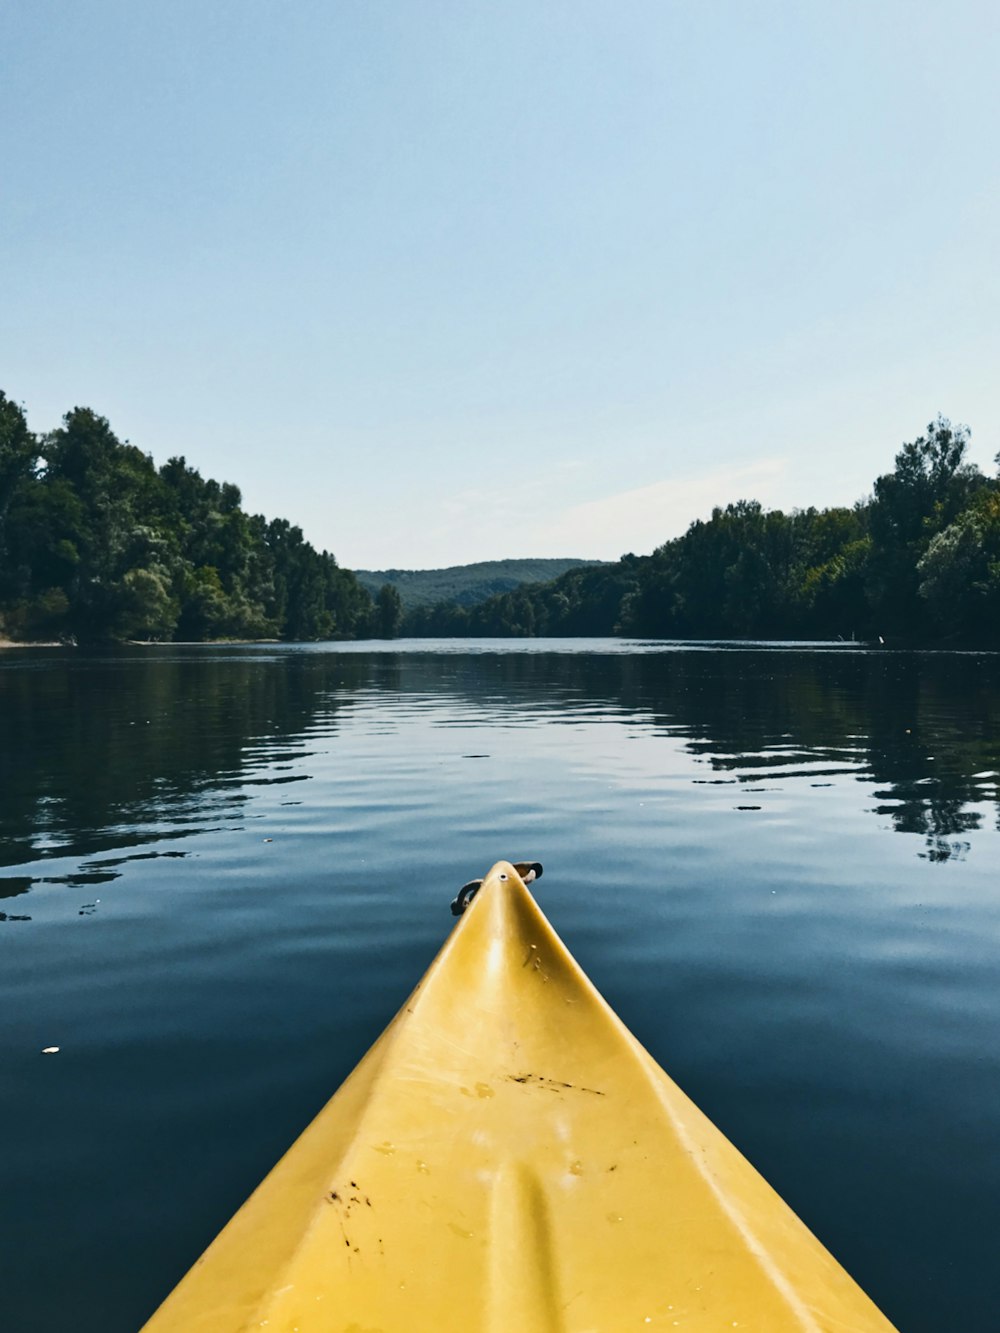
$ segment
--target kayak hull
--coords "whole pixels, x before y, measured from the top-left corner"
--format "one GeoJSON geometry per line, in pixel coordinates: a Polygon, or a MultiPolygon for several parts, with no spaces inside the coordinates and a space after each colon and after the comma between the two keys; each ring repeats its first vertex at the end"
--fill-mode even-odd
{"type": "Polygon", "coordinates": [[[893,1327],[783,1201],[632,1037],[568,953],[512,866],[502,861],[492,870],[414,993],[356,1069],[147,1324],[144,1333],[451,1333],[596,1333],[620,1329],[739,1330],[765,1333],[886,1333],[893,1327]]]}

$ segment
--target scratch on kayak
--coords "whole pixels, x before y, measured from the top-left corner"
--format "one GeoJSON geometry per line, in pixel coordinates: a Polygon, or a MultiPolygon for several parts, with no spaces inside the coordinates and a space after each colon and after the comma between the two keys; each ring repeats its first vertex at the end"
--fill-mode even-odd
{"type": "MultiPolygon", "coordinates": [[[[434,1042],[451,1048],[460,1055],[470,1060],[475,1060],[476,1054],[474,1046],[462,1041],[443,1031],[438,1031],[433,1034],[434,1042]]],[[[413,1082],[422,1081],[432,1084],[440,1080],[424,1075],[412,1075],[413,1082]]]]}
{"type": "Polygon", "coordinates": [[[541,958],[538,952],[538,946],[534,944],[529,944],[527,952],[522,964],[522,968],[527,967],[530,963],[533,970],[539,973],[543,982],[547,982],[549,978],[548,974],[543,971],[541,958]]]}
{"type": "Polygon", "coordinates": [[[548,1090],[555,1092],[562,1090],[573,1090],[594,1095],[603,1096],[607,1094],[603,1091],[531,1073],[518,1075],[510,1074],[506,1076],[508,1080],[524,1085],[536,1085],[548,1090]]]}

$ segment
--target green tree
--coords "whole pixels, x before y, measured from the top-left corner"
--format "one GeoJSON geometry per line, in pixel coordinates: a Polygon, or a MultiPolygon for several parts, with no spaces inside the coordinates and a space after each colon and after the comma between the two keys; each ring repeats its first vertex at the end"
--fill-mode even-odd
{"type": "Polygon", "coordinates": [[[919,590],[939,627],[946,633],[969,641],[995,643],[1000,639],[1000,493],[993,491],[979,496],[974,504],[934,537],[918,564],[919,590]]]}
{"type": "Polygon", "coordinates": [[[157,470],[148,456],[115,436],[107,420],[88,408],[74,408],[59,428],[36,443],[19,408],[0,393],[0,610],[11,633],[70,636],[85,640],[144,638],[299,638],[348,637],[369,625],[372,601],[350,572],[339,568],[331,554],[316,551],[290,523],[245,513],[238,486],[203,477],[179,455],[157,470]]]}
{"type": "Polygon", "coordinates": [[[135,447],[117,440],[107,420],[87,408],[75,408],[63,418],[63,426],[44,438],[43,502],[46,508],[62,516],[62,529],[55,542],[73,568],[64,590],[69,598],[69,622],[77,638],[98,640],[120,637],[135,597],[124,580],[136,558],[134,538],[154,512],[159,481],[151,459],[135,447]]]}
{"type": "Polygon", "coordinates": [[[0,579],[3,575],[6,550],[5,530],[7,513],[17,491],[32,474],[39,458],[38,443],[34,435],[30,432],[22,409],[0,390],[0,579]]]}
{"type": "Polygon", "coordinates": [[[375,637],[389,639],[397,637],[402,619],[402,603],[398,588],[386,582],[380,588],[375,601],[374,616],[374,627],[375,637]]]}
{"type": "Polygon", "coordinates": [[[169,638],[178,622],[179,600],[172,594],[170,576],[164,568],[155,566],[151,568],[133,568],[124,575],[122,604],[118,627],[124,637],[151,640],[169,638]]]}
{"type": "Polygon", "coordinates": [[[949,525],[987,482],[977,468],[965,461],[970,433],[966,426],[954,427],[941,415],[927,427],[926,434],[907,444],[896,454],[894,471],[877,478],[868,515],[872,546],[865,587],[878,630],[907,635],[919,634],[924,618],[924,607],[920,599],[918,563],[935,535],[949,525]]]}

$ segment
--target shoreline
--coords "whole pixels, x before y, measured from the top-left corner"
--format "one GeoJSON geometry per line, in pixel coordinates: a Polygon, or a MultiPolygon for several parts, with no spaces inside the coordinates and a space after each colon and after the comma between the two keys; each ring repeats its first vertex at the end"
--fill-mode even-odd
{"type": "MultiPolygon", "coordinates": [[[[273,644],[285,642],[277,639],[228,639],[174,641],[130,640],[113,640],[93,646],[104,647],[171,647],[212,645],[273,644]]],[[[63,648],[76,650],[79,646],[78,642],[58,641],[19,641],[0,636],[0,650],[9,649],[63,648]]]]}
{"type": "Polygon", "coordinates": [[[63,648],[76,646],[58,641],[16,641],[0,636],[0,650],[9,649],[40,648],[63,648]]]}
{"type": "MultiPolygon", "coordinates": [[[[121,640],[86,645],[90,647],[168,648],[191,647],[309,644],[324,643],[332,645],[363,642],[419,644],[431,640],[444,640],[455,643],[498,637],[500,641],[530,643],[539,637],[570,641],[579,638],[605,638],[622,642],[628,641],[631,636],[609,635],[594,636],[566,635],[548,636],[405,635],[390,639],[365,639],[285,640],[273,638],[240,639],[226,638],[199,640],[121,640]]],[[[720,640],[679,639],[675,640],[647,640],[636,637],[635,642],[689,642],[693,643],[756,646],[780,644],[789,648],[822,645],[826,647],[863,650],[976,653],[994,655],[1000,652],[1000,647],[956,640],[875,642],[870,640],[813,640],[744,638],[720,640]]],[[[75,641],[45,640],[12,640],[0,634],[0,652],[10,649],[62,649],[75,651],[80,645],[75,641]]]]}

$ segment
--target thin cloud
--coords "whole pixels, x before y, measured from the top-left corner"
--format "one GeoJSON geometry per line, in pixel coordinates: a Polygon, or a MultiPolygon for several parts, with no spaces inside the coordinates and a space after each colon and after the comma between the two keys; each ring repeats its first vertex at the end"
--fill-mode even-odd
{"type": "MultiPolygon", "coordinates": [[[[579,488],[581,470],[577,460],[492,488],[474,486],[442,496],[420,515],[420,569],[512,557],[576,557],[613,560],[628,550],[643,555],[685,530],[694,519],[708,517],[713,507],[741,499],[756,499],[768,507],[789,506],[792,477],[786,460],[779,458],[763,458],[739,467],[717,467],[695,475],[673,477],[594,500],[565,503],[572,479],[579,488]]],[[[392,523],[379,534],[381,568],[408,566],[402,544],[397,552],[391,545],[392,523]]],[[[398,531],[405,533],[408,526],[401,522],[398,531]]]]}
{"type": "Polygon", "coordinates": [[[570,550],[599,558],[614,558],[627,550],[644,554],[685,531],[692,521],[709,516],[713,507],[744,499],[757,499],[768,508],[786,504],[787,461],[781,458],[765,458],[738,468],[718,468],[693,476],[669,478],[600,499],[577,504],[563,511],[547,526],[545,544],[548,549],[570,550]]]}

